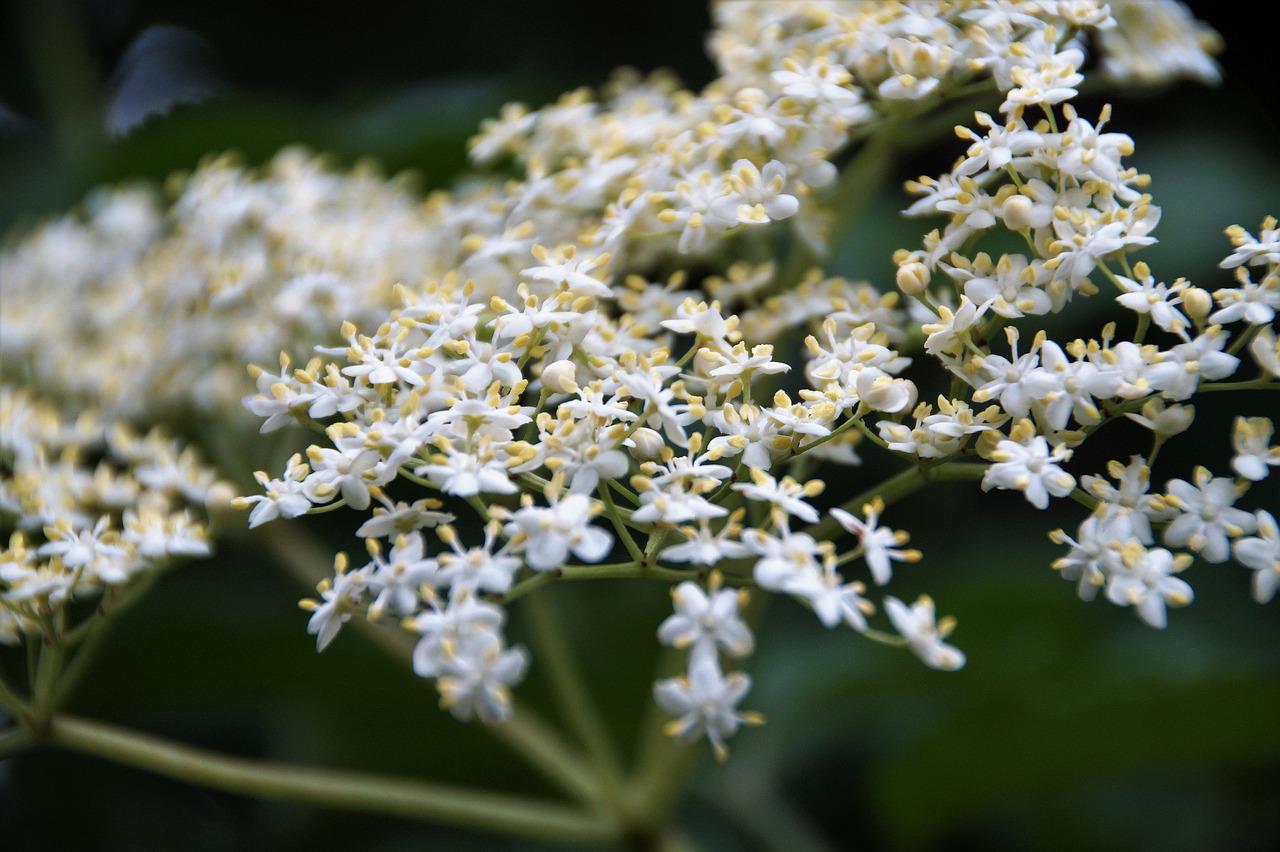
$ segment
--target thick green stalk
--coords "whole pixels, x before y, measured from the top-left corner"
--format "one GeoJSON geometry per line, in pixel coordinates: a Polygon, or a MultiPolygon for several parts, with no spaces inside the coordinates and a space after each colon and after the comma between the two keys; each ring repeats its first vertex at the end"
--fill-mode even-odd
{"type": "Polygon", "coordinates": [[[562,842],[605,843],[616,838],[616,825],[600,815],[583,813],[559,803],[353,772],[286,766],[228,756],[178,744],[127,729],[70,716],[54,716],[43,740],[53,746],[114,761],[183,781],[233,793],[369,812],[562,842]]]}

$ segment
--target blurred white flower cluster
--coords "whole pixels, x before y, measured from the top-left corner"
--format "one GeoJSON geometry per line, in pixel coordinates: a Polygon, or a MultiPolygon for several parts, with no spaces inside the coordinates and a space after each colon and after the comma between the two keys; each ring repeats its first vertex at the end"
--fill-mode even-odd
{"type": "Polygon", "coordinates": [[[186,447],[156,431],[141,437],[122,424],[101,420],[89,412],[72,421],[22,390],[0,385],[0,519],[14,531],[0,554],[0,643],[59,641],[72,629],[71,620],[83,614],[72,603],[107,592],[113,604],[129,589],[146,582],[172,560],[211,554],[204,516],[207,508],[226,504],[232,491],[186,447]]]}
{"type": "Polygon", "coordinates": [[[221,413],[234,409],[245,390],[244,363],[274,357],[277,352],[331,339],[342,317],[375,323],[390,303],[395,282],[415,283],[445,272],[458,258],[444,248],[457,242],[441,229],[441,215],[399,182],[388,181],[367,167],[344,175],[299,150],[286,150],[258,172],[224,158],[209,161],[188,176],[174,176],[167,189],[173,200],[165,205],[161,194],[141,186],[96,192],[78,211],[45,223],[0,253],[0,349],[7,375],[92,406],[109,416],[136,419],[166,415],[179,408],[221,413]]]}

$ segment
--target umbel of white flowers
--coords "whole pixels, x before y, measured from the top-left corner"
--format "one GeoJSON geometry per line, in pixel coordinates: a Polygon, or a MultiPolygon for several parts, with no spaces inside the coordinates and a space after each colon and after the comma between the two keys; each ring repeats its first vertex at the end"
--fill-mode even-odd
{"type": "MultiPolygon", "coordinates": [[[[1190,426],[1198,393],[1275,389],[1280,367],[1274,324],[1280,301],[1280,236],[1269,218],[1257,235],[1230,228],[1236,281],[1214,293],[1179,279],[1167,284],[1130,255],[1153,243],[1160,214],[1143,175],[1126,164],[1134,142],[1073,108],[1091,45],[1102,73],[1124,83],[1216,77],[1212,36],[1177,3],[718,3],[710,47],[721,76],[700,92],[687,92],[666,76],[621,75],[596,98],[581,89],[536,112],[512,104],[471,142],[476,164],[504,163],[521,176],[478,178],[414,211],[408,243],[369,248],[379,216],[325,203],[314,189],[343,182],[290,158],[259,179],[219,163],[192,177],[189,189],[220,173],[228,191],[174,212],[226,223],[207,228],[237,246],[246,223],[289,218],[273,248],[208,248],[265,272],[242,290],[251,324],[206,349],[190,334],[199,377],[268,345],[316,354],[251,371],[257,387],[244,401],[267,433],[298,422],[323,435],[245,499],[251,526],[345,506],[362,512],[368,561],[341,556],[306,608],[321,648],[352,618],[398,621],[419,636],[413,664],[457,717],[503,722],[529,657],[505,640],[506,606],[550,582],[636,577],[671,582],[675,612],[658,628],[660,642],[688,652],[686,674],[654,686],[678,739],[706,738],[723,757],[727,738],[759,717],[740,708],[751,681],[734,667],[754,648],[748,595],[781,594],[811,609],[822,624],[909,649],[929,666],[952,671],[965,663],[928,596],[911,603],[870,594],[922,555],[881,520],[891,502],[932,480],[963,479],[1022,494],[1038,509],[1069,497],[1091,509],[1057,566],[1089,598],[1097,591],[1157,627],[1193,594],[1178,574],[1193,560],[1236,560],[1254,571],[1256,597],[1269,599],[1280,575],[1274,518],[1234,505],[1279,460],[1264,418],[1242,418],[1235,431],[1234,478],[1203,473],[1150,492],[1151,470],[1162,444],[1190,426]],[[948,174],[911,181],[909,215],[945,218],[918,249],[897,252],[897,293],[799,268],[822,256],[841,195],[839,161],[864,138],[884,139],[930,109],[983,87],[1003,93],[998,109],[957,130],[968,147],[948,174]],[[307,215],[333,212],[338,233],[379,258],[366,276],[345,250],[318,265],[336,264],[370,291],[297,285],[292,240],[309,240],[307,215]],[[1109,477],[1071,472],[1071,452],[1108,424],[1128,416],[1151,432],[1150,452],[1106,466],[1109,477]],[[866,446],[906,464],[901,473],[823,511],[816,465],[857,465],[866,446]],[[1118,316],[1091,340],[1054,341],[1034,323],[1113,288],[1118,316]],[[308,321],[255,335],[281,295],[308,321]],[[484,540],[465,543],[453,523],[462,512],[476,515],[484,540]],[[934,368],[932,388],[902,377],[914,359],[934,368]],[[239,196],[264,200],[247,215],[234,214],[239,196]],[[993,243],[1026,246],[994,257],[980,249],[993,243]],[[359,293],[344,315],[335,293],[359,293]],[[407,276],[393,271],[405,256],[417,267],[407,276]],[[800,264],[763,262],[784,252],[800,264]],[[872,624],[881,609],[892,632],[872,624]]],[[[38,269],[40,234],[5,258],[14,269],[38,269]]],[[[64,371],[32,341],[15,347],[50,376],[64,371]]],[[[222,303],[200,277],[189,279],[209,322],[222,303]]],[[[197,381],[174,381],[199,404],[221,398],[197,381]]],[[[161,251],[149,242],[118,268],[147,267],[161,251]]],[[[106,383],[90,374],[76,390],[92,398],[106,383]]],[[[182,228],[158,245],[183,246],[182,228]]],[[[40,305],[32,283],[20,305],[40,305]]]]}

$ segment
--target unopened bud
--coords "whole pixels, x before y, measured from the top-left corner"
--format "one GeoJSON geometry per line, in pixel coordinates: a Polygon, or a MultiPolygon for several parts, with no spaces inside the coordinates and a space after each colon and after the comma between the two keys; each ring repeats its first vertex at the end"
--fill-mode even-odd
{"type": "Polygon", "coordinates": [[[931,279],[931,275],[928,268],[921,261],[913,261],[900,265],[896,274],[896,283],[898,287],[906,296],[918,296],[924,293],[931,279]]]}
{"type": "Polygon", "coordinates": [[[1005,224],[1010,230],[1021,231],[1031,226],[1034,209],[1033,202],[1026,195],[1014,194],[1005,200],[1002,209],[1001,214],[1005,224]]]}
{"type": "Polygon", "coordinates": [[[631,455],[638,460],[651,460],[659,458],[662,450],[666,445],[661,435],[654,430],[646,427],[641,427],[634,432],[630,439],[632,443],[630,450],[631,455]]]}
{"type": "Polygon", "coordinates": [[[1197,326],[1203,325],[1212,309],[1213,303],[1212,296],[1204,289],[1197,287],[1187,287],[1182,294],[1183,304],[1189,316],[1197,326]]]}
{"type": "Polygon", "coordinates": [[[579,390],[576,380],[576,366],[569,360],[559,360],[547,365],[543,370],[541,376],[543,386],[552,392],[563,393],[575,393],[579,390]]]}

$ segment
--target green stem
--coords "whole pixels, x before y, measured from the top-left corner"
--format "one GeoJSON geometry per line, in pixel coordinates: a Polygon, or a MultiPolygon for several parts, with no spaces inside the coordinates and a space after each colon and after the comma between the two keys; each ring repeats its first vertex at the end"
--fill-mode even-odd
{"type": "Polygon", "coordinates": [[[1247,346],[1260,331],[1264,327],[1260,325],[1250,326],[1250,327],[1237,337],[1237,338],[1228,348],[1228,353],[1233,355],[1237,354],[1247,346]]]}
{"type": "Polygon", "coordinates": [[[26,703],[20,696],[7,682],[4,678],[0,675],[0,707],[6,712],[14,716],[21,716],[28,713],[29,709],[26,703]]]}
{"type": "Polygon", "coordinates": [[[57,684],[65,656],[65,647],[60,638],[52,638],[52,644],[42,649],[36,680],[36,688],[32,703],[32,708],[37,724],[43,725],[52,712],[57,684]]]}
{"type": "Polygon", "coordinates": [[[57,684],[49,712],[54,712],[65,704],[87,672],[90,664],[97,656],[102,645],[115,621],[148,593],[163,572],[163,568],[156,568],[127,589],[116,603],[108,605],[105,596],[98,615],[68,634],[68,645],[80,643],[57,684]]]}
{"type": "Polygon", "coordinates": [[[1201,384],[1198,388],[1198,392],[1211,392],[1257,390],[1280,390],[1280,382],[1276,382],[1268,378],[1264,377],[1252,380],[1236,382],[1213,382],[1201,384]]]}
{"type": "Polygon", "coordinates": [[[622,774],[621,763],[612,739],[606,728],[566,639],[560,616],[548,594],[532,596],[527,605],[533,628],[536,659],[544,665],[549,675],[562,713],[587,751],[601,781],[605,785],[607,798],[615,802],[619,800],[622,774]]]}
{"type": "Polygon", "coordinates": [[[604,505],[607,514],[614,528],[631,558],[640,562],[643,558],[643,553],[628,530],[627,526],[614,502],[609,486],[606,481],[602,481],[598,491],[604,505]]]}
{"type": "Polygon", "coordinates": [[[652,564],[653,560],[651,555],[648,559],[648,567],[636,560],[627,562],[591,565],[567,565],[560,569],[538,573],[519,582],[509,591],[495,599],[504,604],[509,604],[547,585],[561,581],[583,581],[613,579],[647,579],[668,582],[679,582],[697,577],[698,573],[694,571],[684,571],[659,567],[652,564]]]}
{"type": "Polygon", "coordinates": [[[319,506],[315,506],[307,510],[306,515],[316,515],[329,513],[343,508],[347,505],[345,499],[340,499],[331,503],[319,506]]]}
{"type": "Polygon", "coordinates": [[[531,708],[517,703],[509,720],[501,725],[487,726],[488,732],[523,757],[525,761],[571,796],[583,803],[596,807],[603,803],[596,777],[577,752],[531,708]]]}
{"type": "Polygon", "coordinates": [[[547,840],[606,844],[617,835],[614,825],[599,815],[586,814],[556,802],[543,801],[354,772],[279,765],[224,755],[171,742],[139,732],[70,716],[55,716],[44,739],[51,745],[131,766],[186,782],[234,793],[431,821],[547,840]]]}

